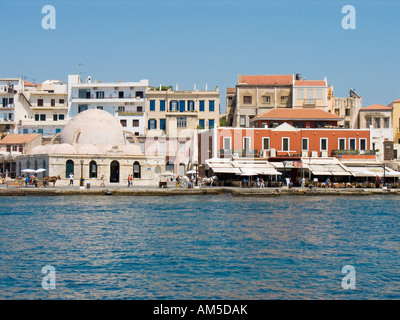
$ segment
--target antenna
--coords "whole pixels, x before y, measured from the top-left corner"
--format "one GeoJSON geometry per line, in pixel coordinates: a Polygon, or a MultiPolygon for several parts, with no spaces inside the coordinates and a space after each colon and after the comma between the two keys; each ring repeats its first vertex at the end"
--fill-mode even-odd
{"type": "Polygon", "coordinates": [[[82,78],[82,74],[86,73],[81,71],[81,66],[85,65],[81,63],[79,63],[78,66],[78,73],[80,77],[81,78],[82,78]]]}

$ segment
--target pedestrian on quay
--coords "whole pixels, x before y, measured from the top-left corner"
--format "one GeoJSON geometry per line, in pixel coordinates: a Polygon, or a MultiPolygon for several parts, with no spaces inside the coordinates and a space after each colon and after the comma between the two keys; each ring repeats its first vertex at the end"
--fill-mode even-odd
{"type": "Polygon", "coordinates": [[[69,175],[70,182],[69,185],[73,185],[74,177],[74,176],[71,172],[69,175]]]}
{"type": "Polygon", "coordinates": [[[101,185],[99,186],[104,187],[105,187],[105,179],[103,174],[101,177],[101,185]]]}

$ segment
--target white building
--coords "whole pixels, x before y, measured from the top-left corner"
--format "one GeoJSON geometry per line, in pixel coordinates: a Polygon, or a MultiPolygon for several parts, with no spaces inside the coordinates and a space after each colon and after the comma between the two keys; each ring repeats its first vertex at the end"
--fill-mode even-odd
{"type": "Polygon", "coordinates": [[[104,83],[98,80],[93,82],[90,76],[85,83],[82,81],[79,75],[68,75],[68,106],[69,104],[68,118],[71,118],[83,111],[90,109],[98,109],[103,110],[115,116],[121,124],[124,129],[136,136],[145,134],[145,95],[146,89],[149,85],[148,80],[141,80],[138,82],[112,82],[104,83]]]}
{"type": "Polygon", "coordinates": [[[18,98],[18,94],[22,92],[24,87],[22,80],[17,78],[0,78],[0,132],[7,133],[14,133],[16,128],[16,118],[15,120],[16,107],[15,105],[18,98]]]}

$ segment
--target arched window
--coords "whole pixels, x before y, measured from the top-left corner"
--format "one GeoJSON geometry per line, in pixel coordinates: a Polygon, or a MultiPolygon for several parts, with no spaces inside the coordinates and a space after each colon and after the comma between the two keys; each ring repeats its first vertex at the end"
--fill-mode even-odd
{"type": "Polygon", "coordinates": [[[119,183],[120,179],[120,166],[118,161],[115,160],[111,162],[110,167],[110,182],[113,183],[111,182],[119,183]]]}
{"type": "Polygon", "coordinates": [[[97,178],[97,165],[96,161],[92,160],[89,164],[89,178],[91,178],[92,179],[97,178]]]}
{"type": "Polygon", "coordinates": [[[37,170],[38,169],[37,160],[35,160],[34,165],[34,170],[37,170]]]}
{"type": "Polygon", "coordinates": [[[139,178],[140,180],[141,176],[141,167],[140,163],[136,161],[135,163],[134,161],[133,168],[133,177],[135,178],[139,178]]]}
{"type": "Polygon", "coordinates": [[[66,178],[69,178],[69,175],[72,173],[74,176],[74,162],[71,160],[67,160],[66,165],[66,178]]]}

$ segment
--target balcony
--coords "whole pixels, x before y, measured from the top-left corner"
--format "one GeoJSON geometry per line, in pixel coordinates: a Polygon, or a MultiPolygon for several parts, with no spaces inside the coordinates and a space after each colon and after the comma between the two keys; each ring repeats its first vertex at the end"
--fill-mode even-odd
{"type": "Polygon", "coordinates": [[[109,94],[111,95],[105,95],[101,97],[99,97],[95,94],[91,94],[84,97],[80,97],[78,96],[72,97],[72,99],[77,100],[87,100],[91,99],[96,100],[118,99],[118,100],[131,99],[139,100],[143,100],[145,98],[142,96],[136,96],[131,94],[122,96],[121,98],[119,95],[115,95],[109,94]]]}
{"type": "Polygon", "coordinates": [[[14,110],[14,106],[15,108],[14,104],[9,104],[7,105],[0,105],[0,110],[14,110]]]}
{"type": "Polygon", "coordinates": [[[367,155],[372,156],[376,155],[376,151],[374,150],[332,150],[331,155],[334,156],[342,156],[342,155],[346,156],[350,156],[367,155]]]}
{"type": "Polygon", "coordinates": [[[315,106],[316,104],[316,99],[304,99],[303,102],[303,106],[315,106]]]}
{"type": "Polygon", "coordinates": [[[219,157],[222,158],[228,158],[233,156],[236,157],[258,157],[257,149],[220,149],[219,152],[219,157]]]}

